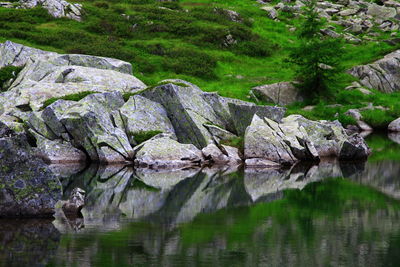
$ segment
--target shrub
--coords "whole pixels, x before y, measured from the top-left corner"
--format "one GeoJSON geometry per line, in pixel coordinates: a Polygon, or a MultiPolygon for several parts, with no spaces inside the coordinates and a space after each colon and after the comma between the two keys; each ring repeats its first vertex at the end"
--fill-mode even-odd
{"type": "Polygon", "coordinates": [[[173,71],[178,74],[185,74],[195,76],[200,78],[209,79],[214,79],[215,77],[214,69],[217,64],[216,59],[206,53],[197,50],[186,48],[176,48],[167,52],[168,58],[164,58],[163,65],[165,69],[173,71]]]}
{"type": "Polygon", "coordinates": [[[8,88],[5,87],[7,82],[12,79],[17,77],[17,76],[22,69],[22,67],[8,66],[7,66],[0,69],[0,91],[4,91],[8,88]]]}

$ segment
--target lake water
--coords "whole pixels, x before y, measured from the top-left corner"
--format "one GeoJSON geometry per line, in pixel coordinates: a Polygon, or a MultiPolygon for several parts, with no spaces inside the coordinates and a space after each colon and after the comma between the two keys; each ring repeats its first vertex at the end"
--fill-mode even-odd
{"type": "Polygon", "coordinates": [[[146,170],[135,170],[119,166],[107,167],[93,165],[87,168],[79,166],[51,166],[63,183],[65,199],[76,186],[87,191],[87,205],[83,211],[83,218],[74,219],[58,216],[55,221],[33,220],[0,220],[0,266],[197,266],[400,266],[400,148],[394,135],[391,139],[373,134],[367,139],[374,152],[367,162],[341,163],[326,160],[317,166],[310,164],[300,164],[288,170],[266,170],[220,169],[188,170],[176,172],[157,172],[146,170]]]}

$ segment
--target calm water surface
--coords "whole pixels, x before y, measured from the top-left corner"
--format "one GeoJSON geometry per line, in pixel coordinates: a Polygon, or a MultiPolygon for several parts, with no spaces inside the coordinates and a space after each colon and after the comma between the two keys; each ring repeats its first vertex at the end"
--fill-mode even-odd
{"type": "Polygon", "coordinates": [[[208,266],[400,266],[400,145],[396,144],[396,137],[371,136],[368,141],[374,152],[367,163],[350,163],[322,162],[318,165],[302,164],[286,170],[254,170],[220,169],[188,170],[176,172],[157,172],[146,170],[135,170],[118,166],[106,167],[93,165],[83,169],[79,166],[51,166],[62,182],[66,199],[74,187],[81,187],[87,191],[87,205],[83,211],[83,219],[70,219],[58,215],[55,221],[31,220],[0,220],[0,266],[208,266]]]}

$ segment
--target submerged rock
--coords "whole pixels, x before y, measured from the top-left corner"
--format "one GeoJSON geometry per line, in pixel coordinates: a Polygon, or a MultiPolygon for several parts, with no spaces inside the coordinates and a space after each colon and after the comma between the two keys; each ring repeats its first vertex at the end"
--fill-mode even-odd
{"type": "Polygon", "coordinates": [[[68,200],[63,202],[62,205],[62,209],[65,215],[74,217],[77,216],[82,216],[81,211],[85,204],[85,192],[83,189],[79,188],[75,188],[72,192],[69,199],[68,200]]]}
{"type": "Polygon", "coordinates": [[[0,121],[0,217],[51,217],[54,213],[55,204],[61,198],[62,190],[61,185],[58,179],[40,159],[34,156],[24,135],[15,133],[0,121]]]}

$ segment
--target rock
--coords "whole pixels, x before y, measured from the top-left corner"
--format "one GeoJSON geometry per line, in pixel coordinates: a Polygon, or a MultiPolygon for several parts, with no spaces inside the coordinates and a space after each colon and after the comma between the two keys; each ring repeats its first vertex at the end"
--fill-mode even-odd
{"type": "Polygon", "coordinates": [[[250,126],[246,129],[245,138],[245,142],[244,155],[245,159],[257,158],[261,158],[265,159],[281,164],[292,164],[297,160],[291,151],[290,147],[280,138],[277,132],[271,127],[269,123],[278,124],[266,119],[265,121],[255,114],[250,126]]]}
{"type": "Polygon", "coordinates": [[[339,122],[319,121],[310,121],[299,115],[292,115],[284,118],[280,124],[272,121],[267,118],[261,119],[255,115],[251,124],[246,130],[245,139],[245,159],[257,158],[260,159],[266,159],[281,164],[286,164],[290,165],[299,160],[317,160],[321,158],[334,157],[346,159],[347,148],[351,145],[355,147],[356,152],[353,159],[363,159],[369,154],[369,150],[363,139],[361,140],[357,139],[352,136],[348,136],[345,130],[339,122]],[[342,148],[345,142],[347,147],[342,148]]]}
{"type": "Polygon", "coordinates": [[[182,144],[174,140],[167,137],[151,139],[143,143],[143,144],[137,152],[135,156],[135,166],[156,169],[163,169],[167,168],[172,169],[176,169],[200,166],[204,159],[201,151],[191,144],[182,144]]]}
{"type": "Polygon", "coordinates": [[[241,100],[224,97],[222,97],[215,93],[202,93],[202,97],[212,108],[216,114],[222,122],[222,126],[227,130],[234,134],[239,135],[243,135],[248,125],[250,125],[251,121],[255,113],[262,117],[267,117],[271,119],[276,121],[280,121],[283,117],[287,109],[284,108],[268,106],[258,106],[253,103],[242,101],[241,100]]]}
{"type": "Polygon", "coordinates": [[[133,158],[133,152],[126,133],[121,129],[115,126],[110,114],[111,112],[120,108],[125,104],[121,94],[117,91],[112,93],[93,94],[86,97],[68,109],[62,116],[60,121],[64,126],[67,132],[73,140],[72,144],[76,147],[84,149],[92,161],[97,161],[107,163],[114,162],[125,162],[133,158]]]}
{"type": "Polygon", "coordinates": [[[391,122],[388,126],[388,130],[391,132],[400,132],[400,118],[397,119],[391,122]]]}
{"type": "Polygon", "coordinates": [[[215,144],[209,144],[208,146],[202,149],[202,152],[204,156],[205,160],[209,160],[213,165],[213,163],[218,165],[223,164],[225,164],[230,161],[229,160],[228,156],[223,153],[215,144]]]}
{"type": "Polygon", "coordinates": [[[135,92],[145,88],[145,84],[132,75],[132,67],[130,63],[115,59],[85,55],[71,54],[62,55],[55,53],[42,51],[7,41],[0,48],[0,67],[7,65],[25,66],[10,86],[3,96],[10,100],[3,104],[3,112],[8,112],[16,107],[26,109],[38,110],[42,108],[44,100],[85,92],[106,92],[111,91],[130,92],[135,92]]]}
{"type": "MultiPolygon", "coordinates": [[[[152,133],[165,133],[170,134],[171,138],[176,139],[175,131],[166,111],[161,104],[149,100],[139,95],[134,95],[119,109],[119,111],[114,113],[113,117],[119,128],[124,129],[127,134],[129,139],[135,140],[135,135],[142,135],[152,133]]],[[[138,140],[130,143],[136,145],[138,140]]]]}
{"type": "Polygon", "coordinates": [[[339,12],[339,15],[342,16],[351,16],[357,14],[359,10],[358,8],[353,8],[355,9],[346,9],[339,12]]]}
{"type": "Polygon", "coordinates": [[[363,131],[372,131],[373,129],[368,124],[363,121],[362,120],[362,116],[358,109],[349,109],[346,113],[345,111],[345,115],[349,116],[355,119],[357,124],[358,128],[363,131]]]}
{"type": "Polygon", "coordinates": [[[261,9],[267,12],[267,16],[272,19],[274,20],[277,19],[278,15],[276,9],[274,7],[270,6],[265,6],[261,7],[261,9]]]}
{"type": "Polygon", "coordinates": [[[237,138],[237,136],[226,130],[214,125],[208,124],[204,124],[204,125],[208,130],[212,136],[215,142],[218,144],[222,141],[226,141],[231,140],[235,138],[237,138]]]}
{"type": "Polygon", "coordinates": [[[46,107],[41,114],[41,118],[45,123],[48,128],[58,137],[56,138],[61,138],[66,141],[70,141],[70,136],[69,136],[65,127],[61,122],[62,115],[67,112],[69,108],[76,104],[76,102],[72,101],[61,100],[57,100],[52,104],[46,107]]]}
{"type": "Polygon", "coordinates": [[[0,217],[51,217],[55,211],[55,204],[61,198],[62,190],[60,182],[57,178],[42,161],[33,155],[24,135],[15,133],[0,121],[0,175],[1,179],[0,186],[0,217]]]}
{"type": "Polygon", "coordinates": [[[264,167],[279,168],[280,166],[281,165],[277,163],[266,159],[260,158],[252,158],[250,159],[246,159],[245,164],[247,168],[266,168],[264,167]]]}
{"type": "Polygon", "coordinates": [[[86,192],[83,189],[79,188],[74,188],[68,200],[67,201],[63,201],[62,205],[62,209],[65,215],[74,217],[77,216],[82,216],[81,211],[85,204],[85,196],[86,192]]]}
{"type": "Polygon", "coordinates": [[[353,67],[349,72],[352,75],[360,79],[360,83],[364,86],[370,89],[376,89],[382,92],[387,93],[391,93],[400,90],[400,49],[387,55],[382,59],[370,64],[353,67]]]}
{"type": "Polygon", "coordinates": [[[340,34],[330,29],[321,29],[321,33],[325,35],[329,36],[333,38],[340,38],[341,36],[340,34]]]}
{"type": "Polygon", "coordinates": [[[357,134],[354,134],[347,139],[343,144],[341,150],[340,149],[339,159],[352,160],[366,159],[369,155],[371,151],[370,150],[361,136],[357,134]]]}
{"type": "Polygon", "coordinates": [[[285,108],[269,106],[258,106],[254,104],[246,102],[235,102],[231,101],[233,102],[228,103],[229,111],[233,120],[237,134],[241,136],[245,133],[247,127],[251,122],[254,115],[255,114],[262,118],[267,118],[277,122],[281,121],[286,111],[285,108]]]}
{"type": "Polygon", "coordinates": [[[24,8],[28,9],[38,7],[42,7],[47,10],[50,15],[56,18],[60,18],[64,17],[72,19],[77,21],[81,21],[82,9],[82,4],[72,4],[66,1],[62,0],[19,0],[19,8],[24,8]]]}
{"type": "Polygon", "coordinates": [[[73,147],[69,142],[64,141],[60,139],[52,140],[47,139],[37,134],[35,136],[36,139],[37,151],[35,154],[42,159],[47,163],[51,164],[62,163],[84,163],[87,161],[86,154],[82,151],[78,149],[73,147]]]}
{"type": "Polygon", "coordinates": [[[203,124],[225,125],[216,114],[213,109],[202,97],[203,92],[199,89],[190,86],[186,87],[170,83],[167,84],[158,86],[154,88],[147,90],[142,93],[143,96],[162,105],[165,109],[172,124],[179,142],[194,144],[196,147],[201,149],[214,142],[211,134],[203,124]]]}
{"type": "Polygon", "coordinates": [[[232,165],[242,164],[242,155],[238,148],[225,145],[221,145],[221,148],[227,156],[229,160],[229,164],[232,165]]]}
{"type": "Polygon", "coordinates": [[[0,68],[10,65],[18,67],[24,66],[28,61],[30,59],[37,56],[44,55],[56,55],[56,53],[50,52],[45,51],[33,48],[9,41],[0,44],[0,68]]]}
{"type": "Polygon", "coordinates": [[[378,5],[374,3],[369,3],[368,6],[367,14],[372,16],[376,18],[384,19],[393,18],[397,15],[396,9],[391,7],[387,7],[378,5]]]}
{"type": "Polygon", "coordinates": [[[303,98],[300,93],[298,89],[290,82],[279,82],[281,83],[270,84],[268,85],[258,86],[251,89],[256,96],[256,97],[265,101],[270,102],[281,105],[287,105],[296,102],[303,101],[303,98]]]}

